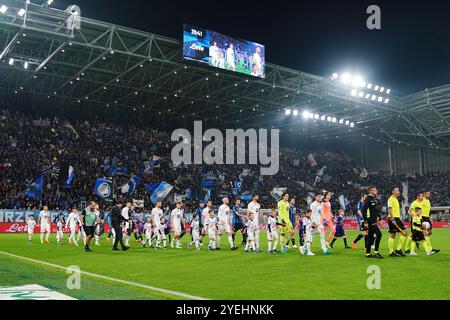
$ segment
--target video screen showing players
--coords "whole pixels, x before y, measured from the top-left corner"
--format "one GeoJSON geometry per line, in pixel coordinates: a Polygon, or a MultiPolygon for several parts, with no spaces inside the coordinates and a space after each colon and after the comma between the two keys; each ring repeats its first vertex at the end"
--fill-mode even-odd
{"type": "Polygon", "coordinates": [[[183,48],[184,59],[200,62],[218,68],[241,73],[261,78],[265,78],[265,47],[260,44],[244,40],[232,38],[213,31],[187,24],[184,25],[183,48]]]}

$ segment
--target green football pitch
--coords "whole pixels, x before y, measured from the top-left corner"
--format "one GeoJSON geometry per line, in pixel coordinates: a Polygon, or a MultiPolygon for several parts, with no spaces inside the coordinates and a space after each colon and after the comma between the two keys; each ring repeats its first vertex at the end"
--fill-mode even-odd
{"type": "MultiPolygon", "coordinates": [[[[450,299],[450,229],[434,230],[432,245],[442,250],[438,255],[426,256],[422,247],[418,252],[419,257],[389,258],[386,253],[388,233],[383,233],[381,252],[386,258],[382,260],[364,258],[361,241],[357,250],[344,249],[342,240],[337,241],[332,255],[322,255],[318,247],[318,236],[313,244],[313,250],[317,256],[301,256],[297,249],[291,249],[285,254],[269,255],[265,251],[260,254],[244,253],[241,248],[237,251],[230,251],[224,238],[221,251],[210,252],[204,247],[198,252],[185,248],[189,239],[185,236],[183,249],[156,250],[142,247],[133,241],[131,250],[113,252],[104,235],[100,247],[93,247],[93,253],[85,253],[82,248],[68,245],[56,246],[54,233],[49,244],[40,244],[37,233],[32,244],[27,244],[26,234],[0,235],[0,287],[11,287],[33,284],[37,284],[77,299],[191,299],[196,297],[210,299],[248,299],[252,300],[279,299],[285,300],[302,299],[450,299]],[[66,284],[68,275],[62,267],[78,266],[82,272],[80,289],[68,289],[66,284]],[[368,289],[367,282],[369,277],[368,268],[375,265],[380,269],[381,289],[368,289]]],[[[356,230],[347,232],[350,241],[357,235],[356,230]]],[[[261,242],[264,250],[267,242],[263,233],[261,242]]]]}

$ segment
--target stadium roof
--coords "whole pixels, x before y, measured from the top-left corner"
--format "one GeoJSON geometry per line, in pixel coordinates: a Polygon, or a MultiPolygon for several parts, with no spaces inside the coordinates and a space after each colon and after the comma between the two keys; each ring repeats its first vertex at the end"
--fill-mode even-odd
{"type": "Polygon", "coordinates": [[[255,78],[213,68],[206,67],[183,61],[182,41],[82,17],[81,29],[69,30],[66,23],[71,14],[49,7],[32,4],[26,5],[24,0],[0,0],[0,5],[8,7],[4,14],[0,12],[0,90],[9,95],[16,94],[31,99],[53,99],[66,104],[86,104],[95,106],[130,108],[130,112],[139,109],[150,117],[157,115],[207,121],[209,127],[276,127],[289,134],[322,139],[346,138],[367,139],[381,143],[395,143],[433,148],[450,151],[450,85],[427,90],[404,97],[395,96],[395,89],[381,100],[372,100],[373,91],[360,89],[351,93],[350,88],[341,82],[272,64],[266,64],[266,79],[255,78]],[[318,119],[305,120],[302,116],[304,111],[325,116],[325,121],[318,119]],[[298,116],[286,115],[285,109],[298,110],[298,116]],[[345,124],[346,120],[356,123],[353,128],[345,124]],[[19,10],[27,7],[22,17],[18,14],[19,10]],[[344,124],[339,124],[340,119],[344,119],[344,124]]]}

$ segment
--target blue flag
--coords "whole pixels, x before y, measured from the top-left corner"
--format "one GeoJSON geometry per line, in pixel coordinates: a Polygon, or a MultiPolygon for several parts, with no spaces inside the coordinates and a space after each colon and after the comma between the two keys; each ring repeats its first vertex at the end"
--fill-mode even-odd
{"type": "Polygon", "coordinates": [[[73,180],[75,173],[74,168],[71,166],[69,166],[68,172],[68,176],[65,186],[68,190],[71,186],[71,184],[73,180]]]}
{"type": "Polygon", "coordinates": [[[137,176],[135,176],[132,178],[125,184],[118,189],[120,189],[122,194],[126,194],[127,197],[132,196],[135,192],[137,188],[141,181],[141,177],[137,176]]]}
{"type": "Polygon", "coordinates": [[[210,199],[211,197],[211,189],[208,189],[205,195],[204,202],[205,205],[210,199]]]}
{"type": "Polygon", "coordinates": [[[159,166],[161,161],[159,157],[154,156],[153,159],[154,160],[147,161],[142,164],[141,169],[142,174],[149,172],[153,172],[153,170],[154,168],[159,166]]]}
{"type": "Polygon", "coordinates": [[[148,183],[150,184],[145,184],[144,186],[145,190],[146,190],[151,193],[153,193],[160,184],[161,183],[148,183]]]}
{"type": "Polygon", "coordinates": [[[166,182],[163,182],[159,184],[159,185],[155,190],[152,195],[150,199],[152,202],[152,203],[156,204],[159,201],[163,201],[171,191],[173,188],[174,187],[166,182]]]}
{"type": "Polygon", "coordinates": [[[31,183],[29,187],[25,192],[25,196],[32,199],[40,199],[42,198],[43,190],[43,175],[41,175],[41,176],[31,183]]]}
{"type": "Polygon", "coordinates": [[[98,180],[97,178],[94,188],[94,193],[100,198],[105,201],[109,202],[113,200],[113,194],[112,181],[104,179],[105,178],[99,178],[98,180]]]}
{"type": "Polygon", "coordinates": [[[203,179],[201,182],[201,187],[206,188],[214,188],[216,184],[217,183],[213,180],[203,179]]]}
{"type": "Polygon", "coordinates": [[[122,167],[110,166],[108,170],[108,175],[111,176],[115,176],[121,174],[128,174],[128,168],[126,167],[122,167]]]}

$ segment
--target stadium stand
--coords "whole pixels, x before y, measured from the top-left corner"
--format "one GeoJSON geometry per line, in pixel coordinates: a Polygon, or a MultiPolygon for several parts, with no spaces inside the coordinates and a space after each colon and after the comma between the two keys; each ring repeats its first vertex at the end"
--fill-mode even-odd
{"type": "MultiPolygon", "coordinates": [[[[42,202],[53,208],[62,210],[94,197],[93,187],[97,178],[110,175],[111,166],[127,168],[127,172],[115,176],[115,187],[121,186],[136,174],[143,177],[132,198],[144,199],[146,208],[151,207],[150,194],[145,188],[146,184],[165,181],[174,186],[173,194],[185,195],[188,188],[193,188],[194,194],[203,198],[200,177],[206,177],[214,182],[210,198],[218,205],[222,194],[233,195],[232,185],[236,181],[241,182],[240,195],[250,195],[255,192],[261,195],[262,209],[275,206],[275,199],[270,195],[274,188],[285,187],[288,192],[296,196],[299,208],[305,208],[309,192],[333,191],[334,209],[340,206],[338,196],[344,196],[348,214],[352,215],[361,190],[364,186],[375,185],[379,187],[383,204],[391,186],[402,186],[402,182],[407,182],[410,201],[419,190],[431,189],[433,206],[448,206],[450,172],[431,172],[424,175],[407,176],[401,175],[370,174],[364,178],[356,162],[339,153],[325,150],[298,150],[285,148],[281,149],[279,174],[273,176],[259,177],[259,171],[249,166],[214,166],[196,165],[174,168],[170,160],[170,152],[173,144],[170,140],[170,133],[150,127],[139,127],[110,122],[32,116],[14,111],[2,110],[0,119],[2,148],[0,155],[0,207],[7,209],[30,209],[39,207],[41,201],[28,198],[25,194],[28,185],[42,173],[44,177],[44,187],[42,202]],[[64,164],[72,166],[76,172],[69,189],[60,183],[60,171],[64,164]],[[153,171],[142,174],[142,164],[155,156],[161,157],[161,163],[153,171]],[[325,166],[324,174],[316,181],[318,171],[325,166]]],[[[199,201],[187,200],[188,211],[195,208],[199,201]]]]}

